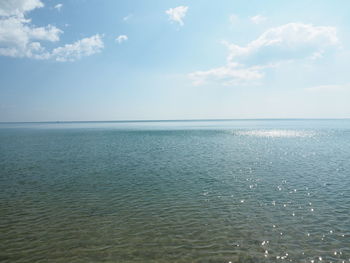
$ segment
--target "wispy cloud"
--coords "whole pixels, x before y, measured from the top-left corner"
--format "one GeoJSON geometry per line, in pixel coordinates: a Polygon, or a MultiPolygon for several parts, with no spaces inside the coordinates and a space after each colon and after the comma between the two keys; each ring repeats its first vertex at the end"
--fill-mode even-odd
{"type": "Polygon", "coordinates": [[[250,17],[250,20],[255,24],[260,24],[266,21],[267,19],[267,18],[263,16],[258,14],[258,15],[250,17]]]}
{"type": "Polygon", "coordinates": [[[181,26],[185,25],[184,24],[183,20],[186,15],[187,12],[189,8],[188,6],[177,6],[179,7],[171,8],[165,11],[165,12],[169,17],[169,19],[170,21],[178,23],[181,26]]]}
{"type": "Polygon", "coordinates": [[[125,22],[129,21],[132,17],[134,15],[130,14],[124,17],[123,18],[122,20],[125,22]]]}
{"type": "Polygon", "coordinates": [[[350,89],[350,84],[333,84],[331,85],[322,85],[306,88],[305,89],[306,91],[311,92],[332,92],[343,91],[347,89],[350,89]]]}
{"type": "Polygon", "coordinates": [[[252,41],[245,46],[240,46],[235,44],[225,43],[230,52],[228,59],[231,61],[235,61],[239,60],[244,61],[252,60],[252,58],[260,58],[264,57],[264,53],[270,54],[261,60],[269,61],[299,58],[303,58],[309,56],[317,51],[321,51],[328,46],[333,46],[339,44],[336,28],[328,26],[314,26],[309,24],[297,23],[290,23],[277,27],[268,29],[256,39],[252,41]]]}
{"type": "Polygon", "coordinates": [[[118,35],[120,36],[116,37],[116,41],[120,44],[123,42],[128,40],[128,36],[126,35],[118,35]]]}
{"type": "Polygon", "coordinates": [[[56,5],[53,7],[59,11],[60,11],[63,6],[64,5],[60,3],[56,5]]]}
{"type": "Polygon", "coordinates": [[[100,52],[104,48],[104,44],[102,40],[102,36],[97,34],[93,36],[79,40],[71,44],[67,44],[62,47],[55,48],[49,56],[49,57],[61,62],[74,61],[79,59],[85,56],[89,56],[100,52]]]}
{"type": "Polygon", "coordinates": [[[238,22],[239,20],[239,16],[235,14],[231,14],[229,17],[229,22],[232,24],[234,24],[238,22]]]}
{"type": "Polygon", "coordinates": [[[198,86],[206,84],[214,83],[219,84],[225,86],[244,85],[248,83],[253,84],[251,83],[257,81],[264,77],[264,73],[261,71],[261,67],[243,67],[237,64],[236,65],[230,64],[232,65],[228,65],[221,67],[215,68],[205,71],[197,71],[193,72],[188,75],[191,80],[195,86],[198,86]]]}
{"type": "Polygon", "coordinates": [[[223,42],[228,49],[228,53],[226,65],[220,67],[202,71],[191,72],[189,76],[194,85],[200,85],[214,80],[216,84],[225,85],[231,85],[249,83],[256,83],[256,81],[263,78],[264,74],[264,69],[278,66],[284,61],[299,59],[305,59],[317,54],[322,54],[327,47],[338,45],[339,41],[336,32],[336,28],[325,26],[316,26],[300,23],[290,23],[277,27],[268,29],[256,39],[244,46],[241,46],[227,42],[223,42]]]}

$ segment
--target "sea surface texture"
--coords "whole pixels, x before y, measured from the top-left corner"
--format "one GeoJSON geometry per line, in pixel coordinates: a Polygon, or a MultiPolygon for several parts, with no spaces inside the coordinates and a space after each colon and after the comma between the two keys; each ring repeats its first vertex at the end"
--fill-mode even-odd
{"type": "Polygon", "coordinates": [[[11,262],[208,262],[350,262],[350,120],[234,120],[230,121],[210,121],[71,123],[30,123],[0,124],[0,262],[11,262]]]}

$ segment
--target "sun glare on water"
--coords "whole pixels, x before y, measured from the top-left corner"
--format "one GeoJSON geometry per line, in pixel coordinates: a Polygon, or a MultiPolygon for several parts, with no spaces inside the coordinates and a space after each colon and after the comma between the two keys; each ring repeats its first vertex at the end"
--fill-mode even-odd
{"type": "Polygon", "coordinates": [[[315,133],[311,131],[293,130],[251,130],[247,131],[241,131],[234,133],[241,136],[247,136],[262,137],[275,138],[286,137],[290,138],[295,137],[312,137],[316,134],[315,133]]]}

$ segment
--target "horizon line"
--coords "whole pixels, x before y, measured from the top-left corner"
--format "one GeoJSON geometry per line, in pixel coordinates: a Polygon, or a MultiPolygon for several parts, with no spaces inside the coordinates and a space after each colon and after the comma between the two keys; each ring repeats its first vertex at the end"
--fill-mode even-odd
{"type": "Polygon", "coordinates": [[[143,119],[127,120],[77,120],[69,121],[65,120],[61,121],[60,120],[52,121],[0,121],[0,124],[15,124],[36,123],[50,123],[54,124],[59,123],[126,123],[139,122],[137,123],[146,122],[179,122],[202,121],[241,121],[258,120],[256,121],[263,120],[319,120],[350,120],[350,116],[345,118],[220,118],[216,119],[212,118],[206,119],[149,119],[141,120],[143,119]]]}

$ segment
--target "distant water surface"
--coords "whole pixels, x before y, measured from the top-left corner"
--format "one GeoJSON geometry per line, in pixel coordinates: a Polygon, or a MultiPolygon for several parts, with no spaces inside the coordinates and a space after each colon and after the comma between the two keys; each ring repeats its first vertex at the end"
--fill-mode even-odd
{"type": "Polygon", "coordinates": [[[65,123],[0,123],[0,262],[228,262],[350,262],[350,120],[233,120],[229,121],[95,122],[65,123]]]}

